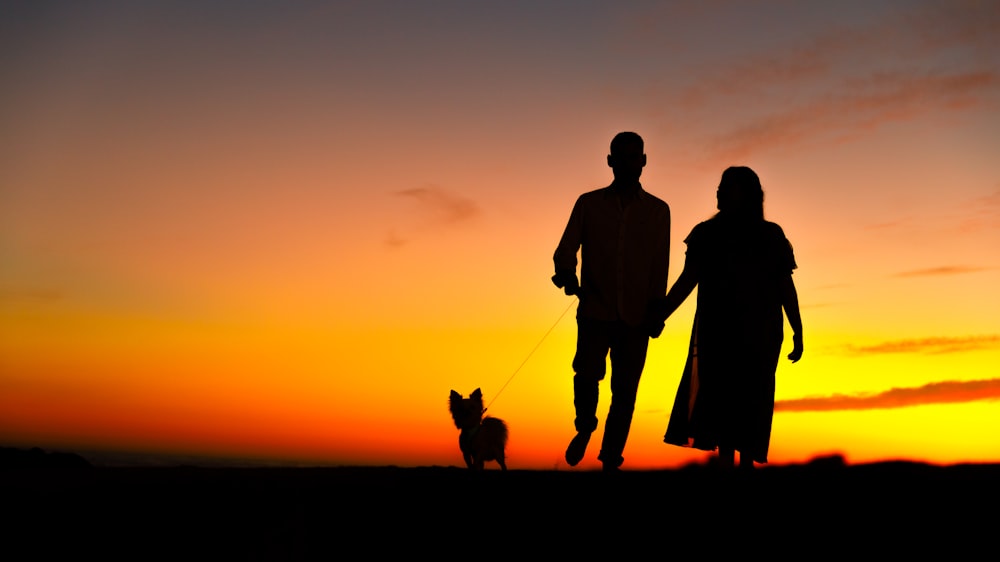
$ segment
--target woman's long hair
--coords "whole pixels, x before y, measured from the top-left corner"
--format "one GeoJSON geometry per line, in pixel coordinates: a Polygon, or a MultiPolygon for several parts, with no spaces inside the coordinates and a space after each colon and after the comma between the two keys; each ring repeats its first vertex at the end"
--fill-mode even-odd
{"type": "Polygon", "coordinates": [[[764,220],[763,205],[763,192],[760,181],[757,175],[751,168],[744,166],[734,166],[726,169],[723,173],[718,187],[717,198],[718,217],[743,221],[764,220]]]}

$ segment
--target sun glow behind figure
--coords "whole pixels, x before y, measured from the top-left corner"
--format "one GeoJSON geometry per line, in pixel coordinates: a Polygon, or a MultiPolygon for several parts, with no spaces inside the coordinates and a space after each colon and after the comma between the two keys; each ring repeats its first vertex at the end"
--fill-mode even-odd
{"type": "MultiPolygon", "coordinates": [[[[681,272],[684,234],[714,212],[717,177],[729,165],[750,165],[765,182],[765,215],[779,221],[794,245],[805,338],[804,359],[777,371],[777,401],[817,398],[812,407],[775,413],[771,462],[796,462],[837,451],[854,463],[893,457],[945,462],[999,461],[997,386],[1000,369],[1000,261],[1000,180],[994,168],[1000,123],[995,5],[928,2],[782,6],[781,16],[737,2],[705,7],[643,4],[582,5],[568,13],[555,7],[463,6],[442,17],[418,5],[395,5],[391,17],[368,5],[211,7],[195,2],[121,6],[97,2],[49,9],[27,2],[0,6],[1,79],[5,86],[0,155],[0,444],[89,449],[109,448],[306,460],[336,464],[461,465],[444,392],[481,388],[491,413],[508,421],[510,468],[558,468],[573,427],[571,368],[575,331],[566,296],[550,284],[552,253],[575,194],[607,184],[606,142],[618,130],[637,130],[647,141],[643,187],[670,203],[673,214],[670,281],[681,272]],[[900,405],[865,397],[895,397],[894,388],[910,397],[900,405]]],[[[690,334],[693,307],[684,305],[650,346],[626,453],[628,467],[664,467],[704,461],[706,454],[665,446],[662,437],[690,334]]]]}

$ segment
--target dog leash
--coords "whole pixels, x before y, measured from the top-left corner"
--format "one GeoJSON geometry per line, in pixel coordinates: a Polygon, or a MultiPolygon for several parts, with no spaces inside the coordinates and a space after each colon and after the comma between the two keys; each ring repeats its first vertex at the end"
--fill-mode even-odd
{"type": "Polygon", "coordinates": [[[532,349],[496,394],[483,411],[485,413],[492,404],[499,396],[507,386],[523,367],[535,352],[559,323],[570,309],[577,303],[579,297],[575,297],[570,303],[532,349]]]}

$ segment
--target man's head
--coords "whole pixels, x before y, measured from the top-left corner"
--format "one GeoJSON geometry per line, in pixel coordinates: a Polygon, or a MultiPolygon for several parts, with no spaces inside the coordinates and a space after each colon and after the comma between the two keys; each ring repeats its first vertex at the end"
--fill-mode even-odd
{"type": "Polygon", "coordinates": [[[607,157],[608,166],[612,168],[616,182],[638,182],[643,168],[646,164],[646,158],[643,139],[637,134],[633,132],[620,132],[611,140],[610,153],[607,157]]]}

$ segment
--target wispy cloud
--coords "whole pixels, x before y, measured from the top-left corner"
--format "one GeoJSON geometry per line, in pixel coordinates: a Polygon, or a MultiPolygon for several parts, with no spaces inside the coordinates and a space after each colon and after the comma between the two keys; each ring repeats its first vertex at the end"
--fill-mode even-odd
{"type": "Polygon", "coordinates": [[[814,287],[814,289],[819,290],[829,290],[849,288],[853,285],[846,283],[833,283],[829,284],[821,285],[814,287]]]}
{"type": "Polygon", "coordinates": [[[892,276],[897,277],[923,277],[930,276],[953,275],[982,272],[983,271],[988,271],[992,268],[974,266],[941,266],[937,267],[915,270],[911,270],[897,273],[892,276]]]}
{"type": "Polygon", "coordinates": [[[407,189],[396,192],[397,196],[411,199],[417,202],[422,212],[426,213],[434,222],[448,225],[466,221],[478,215],[480,210],[477,204],[472,200],[437,186],[426,186],[422,187],[407,189]]]}
{"type": "Polygon", "coordinates": [[[964,235],[973,235],[985,233],[993,234],[1000,230],[1000,184],[996,184],[993,192],[965,198],[935,209],[935,221],[929,221],[924,217],[910,216],[864,225],[863,228],[870,231],[884,232],[911,233],[915,231],[925,231],[929,228],[934,228],[941,236],[964,235]]]}
{"type": "Polygon", "coordinates": [[[966,217],[959,226],[963,232],[976,232],[988,229],[1000,229],[1000,185],[997,190],[990,194],[972,199],[963,204],[963,210],[966,217]]]}
{"type": "Polygon", "coordinates": [[[399,235],[396,231],[390,231],[386,236],[384,242],[389,246],[393,248],[401,247],[407,244],[408,239],[399,235]]]}
{"type": "Polygon", "coordinates": [[[907,224],[907,221],[900,219],[901,220],[896,220],[867,225],[862,228],[869,230],[888,230],[898,228],[907,224]]]}
{"type": "Polygon", "coordinates": [[[0,302],[19,303],[45,303],[54,302],[63,299],[64,295],[57,290],[37,288],[11,287],[0,287],[0,302]]]}
{"type": "Polygon", "coordinates": [[[845,346],[846,354],[854,355],[909,353],[941,354],[993,349],[1000,349],[1000,335],[983,335],[979,336],[957,337],[937,337],[918,339],[911,339],[891,341],[865,346],[849,345],[845,346]]]}
{"type": "Polygon", "coordinates": [[[879,393],[846,395],[842,394],[775,401],[775,411],[793,412],[884,409],[934,404],[957,403],[1000,399],[1000,378],[989,379],[969,381],[948,381],[932,383],[923,386],[906,388],[895,388],[879,393]]]}
{"type": "Polygon", "coordinates": [[[860,80],[851,80],[836,91],[808,103],[777,110],[770,114],[749,121],[708,141],[709,158],[739,161],[758,150],[812,142],[843,142],[891,122],[909,120],[935,111],[960,110],[980,105],[984,96],[1000,87],[1000,74],[989,72],[920,75],[897,72],[876,75],[860,80]]]}
{"type": "MultiPolygon", "coordinates": [[[[471,221],[482,213],[478,204],[473,200],[438,186],[428,185],[420,187],[401,190],[393,193],[395,197],[406,199],[416,203],[418,216],[417,221],[417,228],[427,228],[439,226],[450,227],[471,221]]],[[[400,247],[406,245],[411,238],[394,230],[387,235],[385,242],[390,247],[400,247]]]]}
{"type": "MultiPolygon", "coordinates": [[[[814,144],[821,145],[851,141],[889,123],[907,121],[950,112],[962,112],[1000,103],[1000,73],[994,57],[1000,46],[1000,6],[994,2],[961,1],[921,3],[883,11],[881,16],[826,27],[823,31],[775,45],[766,51],[748,50],[744,56],[731,58],[722,64],[698,66],[687,85],[666,81],[654,82],[647,92],[652,113],[663,118],[662,128],[686,128],[693,124],[716,121],[719,115],[732,116],[727,129],[703,140],[696,152],[705,164],[745,160],[757,152],[814,144]]],[[[671,22],[668,14],[653,12],[650,17],[671,22]]]]}
{"type": "Polygon", "coordinates": [[[944,0],[936,2],[930,2],[912,12],[904,12],[900,23],[913,30],[918,38],[915,47],[922,52],[936,52],[961,46],[967,49],[971,56],[989,61],[994,60],[995,54],[1000,47],[1000,4],[991,1],[973,0],[944,0]]]}

